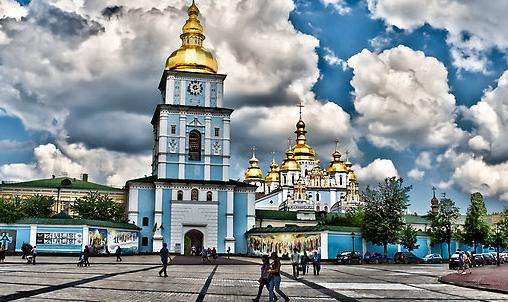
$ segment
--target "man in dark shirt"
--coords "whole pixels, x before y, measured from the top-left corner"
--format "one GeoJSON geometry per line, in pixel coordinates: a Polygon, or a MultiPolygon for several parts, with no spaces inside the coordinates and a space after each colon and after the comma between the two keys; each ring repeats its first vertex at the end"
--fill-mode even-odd
{"type": "Polygon", "coordinates": [[[168,277],[167,272],[166,272],[168,264],[169,252],[167,248],[167,243],[163,243],[163,246],[160,251],[161,262],[162,264],[162,268],[159,272],[159,276],[163,277],[162,276],[162,273],[164,273],[164,277],[168,277]]]}
{"type": "Polygon", "coordinates": [[[121,256],[122,252],[122,250],[120,246],[118,246],[116,250],[116,260],[117,262],[121,262],[122,260],[121,256]]]}

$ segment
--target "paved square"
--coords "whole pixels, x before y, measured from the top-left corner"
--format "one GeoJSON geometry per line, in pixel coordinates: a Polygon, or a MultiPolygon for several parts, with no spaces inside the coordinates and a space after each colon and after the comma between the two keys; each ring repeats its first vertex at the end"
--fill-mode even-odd
{"type": "MultiPolygon", "coordinates": [[[[250,301],[257,293],[259,268],[257,259],[242,259],[253,263],[249,265],[169,265],[168,270],[169,278],[162,278],[157,275],[158,269],[158,256],[138,256],[124,257],[124,262],[116,263],[114,258],[92,258],[92,266],[84,268],[76,267],[74,258],[42,256],[37,265],[26,265],[17,257],[8,257],[7,263],[0,264],[0,301],[175,301],[250,301]]],[[[508,301],[508,295],[462,288],[438,283],[437,278],[449,272],[445,265],[373,265],[351,266],[324,265],[320,276],[307,275],[297,281],[290,278],[291,269],[290,265],[284,265],[282,289],[294,301],[508,301]]],[[[262,301],[267,301],[267,294],[265,290],[262,301]]]]}

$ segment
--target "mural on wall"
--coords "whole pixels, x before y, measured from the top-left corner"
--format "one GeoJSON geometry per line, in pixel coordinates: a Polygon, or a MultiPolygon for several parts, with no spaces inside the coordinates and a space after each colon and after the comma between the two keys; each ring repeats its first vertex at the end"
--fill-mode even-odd
{"type": "Polygon", "coordinates": [[[0,230],[0,246],[5,250],[8,252],[14,252],[16,247],[16,239],[17,231],[15,230],[0,230]]]}
{"type": "Polygon", "coordinates": [[[275,251],[281,256],[287,256],[291,254],[294,248],[296,248],[300,251],[306,250],[309,253],[317,250],[321,248],[320,234],[302,234],[304,233],[286,234],[283,233],[279,234],[248,235],[248,248],[249,254],[254,255],[268,254],[275,251]]]}
{"type": "Polygon", "coordinates": [[[39,245],[82,245],[83,241],[82,240],[82,233],[78,232],[36,232],[36,244],[39,245]]]}
{"type": "Polygon", "coordinates": [[[89,241],[88,245],[92,254],[105,254],[109,253],[107,243],[108,232],[107,229],[101,228],[89,228],[89,241]]]}
{"type": "Polygon", "coordinates": [[[123,253],[137,253],[138,249],[138,236],[137,232],[127,231],[119,231],[112,229],[110,229],[107,235],[107,241],[108,251],[113,254],[120,245],[123,253]]]}

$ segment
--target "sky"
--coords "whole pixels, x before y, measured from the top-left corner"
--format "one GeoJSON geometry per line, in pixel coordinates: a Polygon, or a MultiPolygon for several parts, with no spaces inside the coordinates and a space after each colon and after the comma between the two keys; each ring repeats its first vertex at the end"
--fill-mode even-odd
{"type": "MultiPolygon", "coordinates": [[[[205,44],[217,57],[220,73],[228,74],[225,84],[225,106],[235,109],[232,118],[232,178],[241,179],[254,144],[263,169],[267,170],[273,150],[279,163],[298,119],[298,101],[304,102],[303,118],[307,125],[309,143],[317,150],[323,167],[329,162],[337,138],[343,155],[349,151],[362,188],[394,175],[412,187],[410,212],[426,213],[429,209],[433,186],[456,202],[462,213],[467,210],[470,192],[483,192],[489,212],[499,211],[508,206],[508,36],[507,1],[411,0],[318,0],[312,1],[294,0],[197,0],[206,37],[205,44]]],[[[55,0],[31,1],[0,0],[0,180],[17,181],[63,175],[77,176],[88,172],[92,181],[121,187],[130,179],[150,174],[152,139],[150,122],[155,106],[162,101],[157,89],[166,57],[181,44],[179,36],[190,0],[148,0],[144,1],[110,0],[55,0]]]]}

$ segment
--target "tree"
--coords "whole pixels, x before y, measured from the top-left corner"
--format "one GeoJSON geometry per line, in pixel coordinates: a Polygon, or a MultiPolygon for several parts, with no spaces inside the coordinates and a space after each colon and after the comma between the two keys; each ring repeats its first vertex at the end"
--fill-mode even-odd
{"type": "Polygon", "coordinates": [[[405,211],[409,205],[408,200],[409,198],[408,193],[412,188],[412,186],[404,186],[402,178],[391,177],[393,178],[386,178],[384,182],[379,184],[377,189],[372,189],[368,186],[363,196],[366,202],[362,227],[362,234],[365,239],[379,245],[383,245],[384,249],[384,256],[387,257],[387,248],[388,244],[394,244],[399,242],[400,233],[404,225],[403,216],[405,211]]]}
{"type": "Polygon", "coordinates": [[[487,211],[481,193],[478,192],[471,194],[471,203],[468,209],[464,226],[464,241],[468,244],[472,244],[474,247],[475,254],[477,249],[477,244],[485,244],[489,236],[490,227],[486,219],[487,215],[487,211]]]}
{"type": "Polygon", "coordinates": [[[52,197],[40,195],[34,195],[25,200],[21,201],[22,210],[24,217],[45,218],[50,217],[53,212],[52,208],[55,202],[54,198],[52,197]]]}
{"type": "Polygon", "coordinates": [[[448,246],[448,255],[451,256],[451,241],[454,236],[454,225],[456,221],[460,216],[458,207],[456,207],[454,201],[448,198],[442,198],[438,204],[438,212],[429,212],[428,217],[431,223],[428,231],[432,244],[437,243],[441,244],[441,254],[443,254],[442,243],[446,242],[448,246]]]}
{"type": "Polygon", "coordinates": [[[319,218],[318,224],[323,225],[344,226],[359,227],[363,224],[364,208],[360,206],[355,208],[349,209],[344,213],[328,213],[320,219],[319,218]]]}
{"type": "Polygon", "coordinates": [[[403,228],[401,234],[400,243],[410,252],[414,250],[415,249],[419,248],[419,245],[417,243],[417,232],[410,224],[406,224],[403,228]]]}
{"type": "Polygon", "coordinates": [[[77,198],[73,205],[71,207],[72,211],[76,212],[79,217],[83,219],[102,220],[120,222],[126,222],[124,205],[114,202],[110,196],[106,194],[101,194],[98,192],[90,192],[82,198],[77,198]]]}
{"type": "Polygon", "coordinates": [[[5,198],[0,198],[0,223],[13,223],[20,219],[24,217],[24,215],[21,209],[20,200],[16,198],[11,200],[3,199],[5,198]]]}

